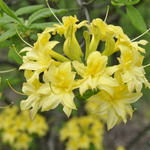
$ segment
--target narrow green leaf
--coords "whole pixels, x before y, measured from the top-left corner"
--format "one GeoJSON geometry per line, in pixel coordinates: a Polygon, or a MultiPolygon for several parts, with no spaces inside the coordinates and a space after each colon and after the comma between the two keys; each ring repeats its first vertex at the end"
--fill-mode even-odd
{"type": "Polygon", "coordinates": [[[0,19],[0,24],[1,26],[8,23],[17,21],[13,18],[4,13],[2,18],[1,16],[0,19]]]}
{"type": "Polygon", "coordinates": [[[29,6],[23,7],[17,10],[15,13],[17,16],[26,14],[33,13],[36,11],[38,11],[38,10],[43,8],[45,6],[43,5],[36,5],[32,6],[29,6]]]}
{"type": "Polygon", "coordinates": [[[127,14],[130,20],[134,27],[142,33],[146,31],[147,29],[146,23],[145,22],[139,11],[134,7],[130,5],[126,7],[127,14]]]}
{"type": "Polygon", "coordinates": [[[0,8],[7,14],[22,24],[22,23],[19,19],[14,13],[3,1],[4,0],[0,0],[0,8]]]}
{"type": "Polygon", "coordinates": [[[56,22],[49,22],[47,23],[35,23],[31,24],[30,29],[42,29],[43,30],[47,27],[53,27],[53,24],[56,24],[56,22]]]}
{"type": "MultiPolygon", "coordinates": [[[[34,13],[29,17],[28,22],[28,26],[32,25],[30,24],[37,20],[39,19],[48,17],[54,15],[50,12],[49,8],[44,8],[34,13]]],[[[57,10],[53,9],[53,12],[56,14],[58,14],[66,12],[68,10],[62,9],[57,10]]]]}
{"type": "Polygon", "coordinates": [[[1,42],[8,39],[9,38],[10,38],[16,34],[16,32],[14,28],[12,29],[11,29],[3,33],[0,37],[0,42],[1,42]]]}

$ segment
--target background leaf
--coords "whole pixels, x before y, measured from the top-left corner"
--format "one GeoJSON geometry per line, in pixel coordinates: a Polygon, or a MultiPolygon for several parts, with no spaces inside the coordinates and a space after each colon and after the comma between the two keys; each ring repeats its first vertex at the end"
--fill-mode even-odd
{"type": "Polygon", "coordinates": [[[10,38],[16,34],[16,30],[14,29],[15,28],[11,29],[3,33],[0,37],[0,42],[4,41],[9,38],[10,38]]]}
{"type": "Polygon", "coordinates": [[[47,23],[35,23],[31,24],[30,29],[42,29],[43,30],[47,27],[53,27],[53,24],[58,24],[55,22],[49,22],[47,23]]]}
{"type": "MultiPolygon", "coordinates": [[[[50,8],[44,8],[34,13],[29,17],[28,22],[29,27],[31,24],[32,23],[37,20],[42,18],[46,18],[47,17],[52,16],[52,14],[49,9],[50,8]]],[[[53,9],[53,12],[56,14],[58,14],[66,12],[68,10],[63,9],[59,9],[57,10],[53,9]]]]}
{"type": "Polygon", "coordinates": [[[130,20],[134,27],[142,33],[144,33],[147,29],[146,23],[145,22],[143,18],[139,12],[136,8],[130,5],[131,6],[127,6],[126,8],[127,14],[130,20]]]}
{"type": "Polygon", "coordinates": [[[14,13],[3,1],[4,0],[0,0],[0,6],[3,11],[10,16],[20,23],[22,24],[22,23],[19,19],[14,13]]]}
{"type": "Polygon", "coordinates": [[[21,65],[23,62],[22,63],[22,58],[19,57],[17,53],[16,55],[16,53],[12,47],[11,47],[8,54],[9,57],[16,61],[17,64],[21,65]]]}
{"type": "Polygon", "coordinates": [[[40,9],[44,7],[44,5],[35,5],[33,6],[29,6],[23,7],[17,10],[15,13],[17,16],[26,14],[33,13],[40,9]]]}

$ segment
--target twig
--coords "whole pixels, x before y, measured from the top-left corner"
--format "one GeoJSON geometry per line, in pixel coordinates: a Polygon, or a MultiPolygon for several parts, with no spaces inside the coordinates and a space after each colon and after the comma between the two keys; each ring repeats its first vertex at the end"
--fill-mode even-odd
{"type": "Polygon", "coordinates": [[[95,1],[93,0],[87,3],[81,1],[83,0],[77,0],[78,5],[83,9],[86,19],[87,20],[90,22],[90,18],[89,13],[87,8],[87,4],[89,5],[90,4],[95,1]]]}

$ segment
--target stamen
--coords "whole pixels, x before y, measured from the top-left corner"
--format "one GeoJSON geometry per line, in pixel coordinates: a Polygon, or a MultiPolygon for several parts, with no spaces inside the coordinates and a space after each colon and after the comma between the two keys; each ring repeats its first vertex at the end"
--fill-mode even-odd
{"type": "Polygon", "coordinates": [[[23,59],[23,58],[18,52],[16,49],[15,44],[12,44],[12,46],[14,50],[19,57],[23,59]]]}
{"type": "Polygon", "coordinates": [[[16,68],[12,69],[3,71],[0,71],[0,73],[6,73],[16,70],[16,68]]]}
{"type": "Polygon", "coordinates": [[[16,24],[15,22],[15,28],[16,32],[19,37],[24,43],[30,47],[34,47],[28,43],[22,38],[17,29],[16,24]]]}
{"type": "Polygon", "coordinates": [[[19,92],[14,89],[11,85],[8,79],[6,79],[7,82],[10,88],[16,93],[22,95],[27,95],[23,93],[21,93],[19,92]]]}
{"type": "Polygon", "coordinates": [[[150,28],[147,30],[139,36],[131,40],[131,42],[132,42],[138,39],[150,31],[150,28]]]}
{"type": "Polygon", "coordinates": [[[11,106],[15,103],[14,102],[10,102],[12,103],[8,105],[3,107],[0,107],[0,109],[6,108],[11,106]]]}
{"type": "Polygon", "coordinates": [[[59,95],[61,93],[57,94],[55,93],[52,88],[51,83],[52,82],[49,82],[50,88],[53,94],[54,92],[55,95],[59,95]]]}
{"type": "Polygon", "coordinates": [[[48,2],[48,0],[46,0],[46,3],[48,7],[50,10],[50,11],[56,19],[60,24],[60,25],[64,26],[63,25],[56,15],[55,15],[50,6],[48,2]]]}
{"type": "Polygon", "coordinates": [[[150,63],[148,64],[142,67],[145,67],[143,68],[150,66],[150,63]]]}
{"type": "Polygon", "coordinates": [[[106,14],[105,17],[104,22],[106,22],[108,16],[109,10],[109,6],[107,6],[106,14]]]}

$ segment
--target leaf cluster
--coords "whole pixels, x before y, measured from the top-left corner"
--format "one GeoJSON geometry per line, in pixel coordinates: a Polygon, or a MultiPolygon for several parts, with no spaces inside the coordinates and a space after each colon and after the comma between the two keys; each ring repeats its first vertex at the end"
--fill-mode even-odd
{"type": "MultiPolygon", "coordinates": [[[[42,22],[39,20],[47,18],[53,15],[50,11],[49,8],[45,8],[45,6],[43,5],[39,5],[27,6],[17,9],[19,10],[13,11],[5,4],[3,0],[0,0],[0,6],[1,10],[0,23],[1,28],[0,29],[0,47],[9,47],[9,57],[13,58],[18,64],[21,64],[22,63],[20,58],[19,57],[15,52],[12,46],[13,43],[16,47],[16,50],[22,49],[24,45],[23,43],[19,38],[17,34],[17,32],[22,36],[20,37],[26,38],[28,42],[30,42],[35,39],[35,38],[31,36],[31,34],[33,31],[33,29],[43,30],[47,27],[52,27],[55,22],[42,22]],[[26,15],[30,16],[27,18],[23,17],[26,15]]],[[[68,10],[62,9],[52,9],[55,14],[61,14],[66,12],[68,10]]]]}

